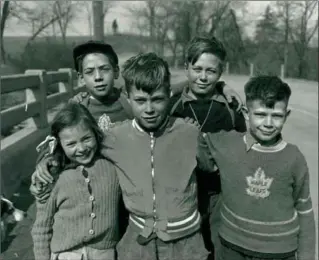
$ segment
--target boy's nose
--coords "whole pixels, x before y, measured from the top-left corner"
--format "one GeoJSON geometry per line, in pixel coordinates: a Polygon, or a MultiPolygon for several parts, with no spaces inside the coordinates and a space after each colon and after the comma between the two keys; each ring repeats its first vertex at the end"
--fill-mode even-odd
{"type": "Polygon", "coordinates": [[[95,81],[101,80],[102,79],[102,75],[100,71],[98,70],[96,70],[94,74],[94,77],[95,81]]]}
{"type": "Polygon", "coordinates": [[[265,126],[271,127],[273,124],[272,117],[266,117],[265,122],[265,126]]]}
{"type": "Polygon", "coordinates": [[[205,71],[202,71],[200,74],[200,80],[203,80],[201,81],[206,80],[207,80],[207,75],[205,71]]]}

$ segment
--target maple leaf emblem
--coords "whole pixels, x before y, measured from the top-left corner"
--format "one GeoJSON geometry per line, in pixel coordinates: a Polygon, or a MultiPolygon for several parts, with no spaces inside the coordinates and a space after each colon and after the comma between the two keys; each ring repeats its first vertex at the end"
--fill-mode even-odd
{"type": "Polygon", "coordinates": [[[115,124],[111,122],[110,117],[105,114],[103,114],[103,115],[99,117],[98,124],[99,128],[104,132],[107,132],[110,128],[111,127],[115,124]]]}
{"type": "Polygon", "coordinates": [[[273,178],[267,178],[264,171],[259,167],[255,173],[254,176],[247,176],[246,179],[248,186],[246,189],[247,194],[254,197],[259,198],[264,198],[269,197],[270,193],[269,189],[273,181],[273,178]]]}

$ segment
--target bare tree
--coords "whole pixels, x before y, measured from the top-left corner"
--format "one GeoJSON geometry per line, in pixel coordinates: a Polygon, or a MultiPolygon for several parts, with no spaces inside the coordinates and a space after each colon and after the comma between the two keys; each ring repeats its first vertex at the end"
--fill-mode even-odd
{"type": "Polygon", "coordinates": [[[4,1],[3,6],[1,6],[1,17],[0,26],[0,30],[1,36],[0,34],[1,54],[1,59],[2,63],[6,64],[6,57],[5,52],[3,39],[3,35],[5,27],[5,24],[9,15],[10,10],[9,7],[10,1],[4,1]]]}
{"type": "MultiPolygon", "coordinates": [[[[80,2],[82,7],[83,7],[83,10],[87,17],[89,32],[89,34],[92,38],[93,34],[93,16],[92,1],[78,1],[80,2]]],[[[103,1],[103,7],[102,11],[103,21],[104,21],[107,14],[115,5],[117,3],[114,1],[103,1]]]]}
{"type": "Polygon", "coordinates": [[[28,39],[25,48],[27,48],[33,41],[36,37],[45,32],[46,32],[49,27],[60,19],[64,18],[68,14],[68,10],[64,10],[58,15],[53,12],[52,6],[48,6],[48,2],[33,2],[32,6],[26,4],[22,1],[15,1],[15,5],[11,8],[11,14],[21,22],[28,25],[32,27],[31,35],[28,39]]]}
{"type": "Polygon", "coordinates": [[[318,30],[318,18],[315,20],[313,25],[311,25],[311,19],[313,19],[314,12],[318,11],[318,2],[315,0],[310,1],[303,1],[298,4],[300,13],[299,15],[300,19],[295,19],[296,23],[290,26],[289,33],[291,39],[295,50],[297,54],[299,59],[298,70],[298,77],[306,77],[307,68],[307,64],[306,59],[309,46],[309,43],[315,34],[318,30]]]}
{"type": "MultiPolygon", "coordinates": [[[[53,16],[58,18],[57,19],[56,21],[59,27],[61,33],[62,39],[64,44],[66,44],[66,33],[69,25],[73,18],[75,18],[76,8],[76,3],[73,2],[69,0],[58,0],[54,2],[52,7],[53,11],[53,16]]],[[[54,22],[53,25],[55,24],[54,22]]]]}

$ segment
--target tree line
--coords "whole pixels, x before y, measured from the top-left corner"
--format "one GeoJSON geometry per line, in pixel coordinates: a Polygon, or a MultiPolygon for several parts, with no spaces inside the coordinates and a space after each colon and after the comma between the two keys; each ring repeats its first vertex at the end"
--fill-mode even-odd
{"type": "MultiPolygon", "coordinates": [[[[318,1],[280,1],[272,2],[265,9],[263,14],[257,21],[254,35],[247,35],[247,29],[257,17],[248,18],[250,13],[248,1],[228,1],[224,0],[210,1],[170,1],[150,0],[138,5],[127,5],[126,9],[133,18],[134,22],[133,26],[139,30],[141,35],[146,35],[152,39],[150,48],[158,54],[167,57],[172,66],[178,66],[182,65],[187,42],[196,34],[206,34],[219,38],[224,44],[227,50],[230,73],[249,74],[249,64],[253,63],[258,73],[271,74],[279,74],[281,63],[285,68],[286,76],[316,80],[318,79],[318,46],[311,46],[311,42],[318,36],[318,1]]],[[[8,19],[17,19],[21,22],[31,25],[32,31],[25,46],[24,59],[38,53],[35,48],[37,38],[50,30],[51,35],[60,35],[62,39],[59,43],[56,52],[64,51],[63,46],[66,46],[65,50],[69,51],[71,47],[67,42],[67,33],[73,20],[79,16],[87,20],[92,36],[94,19],[92,9],[92,1],[79,1],[57,0],[46,2],[38,2],[34,1],[34,5],[27,5],[22,1],[2,1],[1,12],[1,60],[5,62],[7,57],[3,44],[3,33],[8,19]]],[[[103,20],[107,14],[117,3],[110,1],[103,1],[103,20]]]]}

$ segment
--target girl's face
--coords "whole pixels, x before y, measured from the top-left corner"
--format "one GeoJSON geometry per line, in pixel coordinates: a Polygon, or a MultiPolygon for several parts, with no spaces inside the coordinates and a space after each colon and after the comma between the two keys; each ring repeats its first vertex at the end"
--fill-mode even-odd
{"type": "Polygon", "coordinates": [[[82,165],[89,164],[92,160],[97,150],[97,142],[94,134],[92,130],[87,125],[81,122],[73,126],[68,127],[59,132],[59,137],[62,148],[70,161],[78,163],[82,165]]]}

